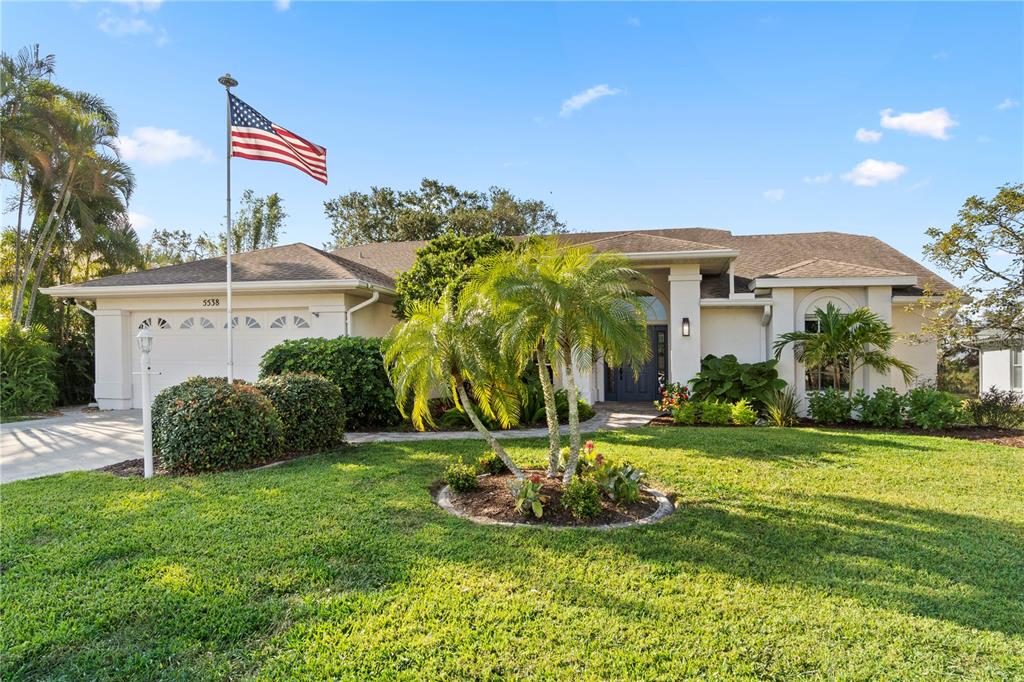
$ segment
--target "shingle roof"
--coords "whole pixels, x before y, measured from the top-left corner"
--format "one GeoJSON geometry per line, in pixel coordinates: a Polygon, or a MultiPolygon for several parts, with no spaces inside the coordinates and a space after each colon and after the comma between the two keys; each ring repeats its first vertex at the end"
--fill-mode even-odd
{"type": "MultiPolygon", "coordinates": [[[[939,293],[951,289],[952,285],[909,257],[874,237],[834,232],[820,232],[758,235],[734,235],[726,230],[707,228],[672,228],[653,230],[562,234],[557,237],[565,243],[590,246],[595,249],[639,253],[729,249],[740,252],[734,263],[737,291],[746,291],[749,283],[756,278],[783,273],[788,277],[863,277],[913,275],[918,277],[918,286],[899,290],[904,294],[919,293],[926,284],[939,293]]],[[[296,244],[240,254],[233,257],[233,273],[235,281],[309,280],[320,279],[356,279],[392,288],[396,275],[410,268],[425,241],[406,241],[352,246],[328,252],[303,244],[296,244]]],[[[224,281],[224,258],[217,258],[94,280],[81,286],[169,284],[224,281]]],[[[725,297],[730,292],[726,275],[705,275],[700,287],[704,297],[725,297]]]]}
{"type": "MultiPolygon", "coordinates": [[[[394,286],[393,278],[370,267],[301,243],[236,254],[232,256],[232,281],[247,282],[303,280],[360,280],[389,288],[394,286]]],[[[92,287],[226,282],[226,258],[219,257],[106,277],[86,282],[76,286],[92,287]]]]}

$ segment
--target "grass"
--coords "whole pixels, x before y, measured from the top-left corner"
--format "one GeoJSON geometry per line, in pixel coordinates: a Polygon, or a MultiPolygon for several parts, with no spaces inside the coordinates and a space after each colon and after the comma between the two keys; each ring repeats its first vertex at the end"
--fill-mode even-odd
{"type": "MultiPolygon", "coordinates": [[[[103,679],[455,679],[541,678],[546,679],[824,678],[835,679],[1021,679],[1024,673],[1024,450],[955,440],[842,430],[650,429],[598,434],[599,448],[630,458],[648,470],[661,488],[679,494],[680,509],[655,527],[608,532],[482,527],[447,515],[433,504],[427,490],[455,455],[477,456],[484,448],[478,441],[441,441],[363,446],[262,471],[146,481],[79,472],[0,487],[3,510],[0,678],[103,679]]],[[[511,451],[520,461],[543,461],[543,440],[513,441],[511,451]]]]}

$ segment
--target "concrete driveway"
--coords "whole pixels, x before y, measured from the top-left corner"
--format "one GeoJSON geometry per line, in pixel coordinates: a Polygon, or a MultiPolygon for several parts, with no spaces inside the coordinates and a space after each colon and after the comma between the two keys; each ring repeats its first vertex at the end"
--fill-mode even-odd
{"type": "Polygon", "coordinates": [[[71,471],[89,470],[141,456],[142,448],[142,423],[141,410],[99,411],[82,412],[80,408],[68,408],[59,416],[0,425],[0,483],[71,471]]]}

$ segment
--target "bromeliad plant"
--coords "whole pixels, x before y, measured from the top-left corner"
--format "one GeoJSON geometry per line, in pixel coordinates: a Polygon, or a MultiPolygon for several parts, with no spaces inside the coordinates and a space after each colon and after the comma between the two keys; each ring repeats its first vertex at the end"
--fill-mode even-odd
{"type": "Polygon", "coordinates": [[[539,474],[534,474],[527,478],[518,478],[510,481],[509,487],[515,499],[515,510],[521,514],[527,515],[531,513],[538,519],[543,517],[543,506],[548,500],[548,496],[541,494],[544,478],[539,474]]]}

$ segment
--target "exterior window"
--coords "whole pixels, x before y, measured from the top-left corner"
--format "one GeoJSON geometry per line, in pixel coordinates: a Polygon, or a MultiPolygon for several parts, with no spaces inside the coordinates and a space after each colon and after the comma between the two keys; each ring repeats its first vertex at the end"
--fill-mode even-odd
{"type": "Polygon", "coordinates": [[[1018,390],[1024,390],[1024,349],[1010,349],[1010,383],[1011,389],[1018,390]]]}
{"type": "Polygon", "coordinates": [[[287,323],[287,316],[282,315],[274,319],[270,324],[270,328],[284,328],[287,323]]]}
{"type": "Polygon", "coordinates": [[[254,318],[246,315],[245,320],[245,324],[247,328],[253,329],[257,329],[262,328],[258,321],[254,318]]]}
{"type": "Polygon", "coordinates": [[[138,326],[138,330],[149,329],[152,327],[152,318],[145,318],[138,326]]]}
{"type": "MultiPolygon", "coordinates": [[[[818,391],[834,387],[832,365],[815,369],[805,368],[805,391],[818,391]]],[[[839,390],[849,390],[850,380],[848,369],[845,363],[840,369],[840,379],[839,390]]],[[[819,331],[819,321],[815,318],[806,318],[805,323],[805,331],[815,333],[819,331]]]]}
{"type": "Polygon", "coordinates": [[[189,329],[193,328],[194,324],[194,317],[189,317],[182,322],[179,329],[189,329]]]}
{"type": "Polygon", "coordinates": [[[667,313],[665,308],[661,301],[656,297],[651,295],[647,295],[638,297],[645,307],[648,322],[665,322],[668,318],[667,313]]]}
{"type": "Polygon", "coordinates": [[[667,349],[666,331],[659,329],[656,333],[656,351],[658,372],[661,377],[666,376],[667,368],[666,369],[667,349]]]}
{"type": "Polygon", "coordinates": [[[309,328],[310,326],[306,319],[300,316],[296,315],[293,318],[294,327],[299,328],[309,328]]]}
{"type": "Polygon", "coordinates": [[[200,321],[200,326],[204,329],[214,329],[215,327],[213,322],[207,318],[201,316],[200,321]]]}
{"type": "MultiPolygon", "coordinates": [[[[163,330],[167,330],[171,329],[171,325],[166,319],[157,317],[156,328],[163,330]]],[[[147,329],[153,329],[153,318],[147,318],[138,325],[138,330],[147,329]]]]}

